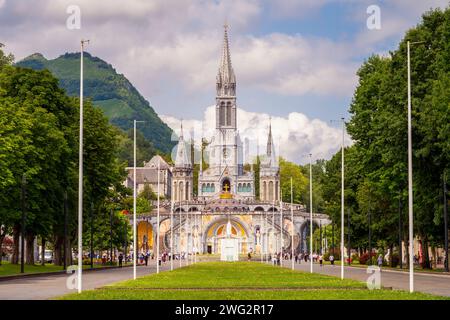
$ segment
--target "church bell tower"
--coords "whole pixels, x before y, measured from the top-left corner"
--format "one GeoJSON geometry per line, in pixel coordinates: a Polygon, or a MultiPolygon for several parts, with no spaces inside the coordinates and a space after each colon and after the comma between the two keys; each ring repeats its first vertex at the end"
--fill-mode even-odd
{"type": "Polygon", "coordinates": [[[216,129],[232,129],[236,130],[236,80],[233,68],[232,68],[228,36],[228,26],[224,25],[224,38],[222,56],[216,81],[216,129]]]}

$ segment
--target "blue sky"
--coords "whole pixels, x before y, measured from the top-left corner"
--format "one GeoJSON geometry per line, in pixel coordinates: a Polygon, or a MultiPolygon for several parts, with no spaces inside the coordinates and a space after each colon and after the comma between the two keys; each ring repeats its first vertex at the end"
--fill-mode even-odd
{"type": "Polygon", "coordinates": [[[78,51],[80,38],[88,38],[92,41],[87,50],[110,63],[132,82],[160,115],[174,130],[178,130],[180,118],[185,119],[186,127],[201,127],[201,121],[210,123],[208,109],[215,101],[215,82],[223,39],[223,25],[225,21],[229,24],[231,56],[237,79],[237,88],[240,130],[249,135],[259,135],[262,142],[267,130],[269,116],[273,117],[273,132],[280,137],[280,153],[289,159],[302,162],[302,154],[312,152],[315,158],[329,158],[340,146],[340,130],[330,124],[329,120],[348,116],[347,112],[357,81],[356,72],[361,63],[372,54],[386,54],[391,50],[395,50],[405,31],[420,22],[421,16],[427,9],[448,6],[448,0],[391,0],[387,1],[367,0],[207,0],[127,0],[125,7],[122,0],[0,0],[0,41],[20,59],[38,51],[51,60],[66,52],[78,51]],[[366,23],[369,15],[366,11],[371,4],[380,7],[381,30],[368,30],[366,23]],[[81,14],[81,29],[67,29],[68,5],[79,6],[81,14]],[[259,128],[255,127],[252,122],[258,122],[259,128]]]}

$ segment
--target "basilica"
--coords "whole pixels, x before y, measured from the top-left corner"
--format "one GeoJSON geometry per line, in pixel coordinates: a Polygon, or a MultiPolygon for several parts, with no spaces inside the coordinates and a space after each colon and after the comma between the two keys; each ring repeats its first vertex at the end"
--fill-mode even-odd
{"type": "MultiPolygon", "coordinates": [[[[150,174],[151,170],[156,170],[156,162],[160,163],[160,190],[167,200],[161,202],[160,213],[160,252],[214,254],[221,254],[223,239],[234,238],[237,252],[244,254],[249,252],[269,254],[284,250],[290,252],[293,246],[295,252],[307,251],[306,238],[309,228],[309,214],[301,204],[283,203],[280,198],[280,170],[275,148],[270,124],[267,132],[265,153],[259,155],[260,163],[259,176],[256,180],[253,166],[244,166],[244,148],[238,131],[237,120],[236,77],[232,66],[227,27],[225,26],[222,53],[216,79],[215,130],[214,135],[208,139],[208,144],[201,156],[206,160],[207,166],[201,161],[198,177],[197,194],[194,196],[194,170],[187,141],[184,138],[182,125],[173,166],[169,166],[162,158],[152,159],[147,166],[147,175],[145,168],[138,168],[138,180],[146,176],[153,185],[158,174],[150,174]],[[259,187],[254,186],[257,180],[259,187]]],[[[138,217],[138,252],[153,250],[156,243],[156,210],[138,217]]],[[[313,222],[316,227],[331,223],[326,215],[313,214],[313,222]]],[[[132,175],[129,175],[125,184],[132,185],[132,175]]],[[[144,181],[137,181],[138,187],[144,181]]],[[[326,248],[326,238],[322,244],[326,248]]]]}

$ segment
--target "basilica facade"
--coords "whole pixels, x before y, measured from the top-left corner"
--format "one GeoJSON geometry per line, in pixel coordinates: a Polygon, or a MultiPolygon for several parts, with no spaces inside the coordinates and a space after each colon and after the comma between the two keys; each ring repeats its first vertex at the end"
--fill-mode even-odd
{"type": "MultiPolygon", "coordinates": [[[[160,210],[160,251],[214,254],[220,253],[222,240],[228,237],[238,239],[239,252],[245,254],[249,252],[266,254],[278,252],[282,250],[290,252],[293,246],[295,252],[307,251],[306,238],[309,228],[309,214],[302,205],[283,203],[280,198],[280,171],[270,124],[266,137],[267,141],[265,151],[260,157],[259,179],[255,179],[255,173],[252,166],[244,166],[244,151],[237,124],[236,77],[232,66],[227,28],[225,26],[222,53],[216,80],[215,131],[213,136],[207,139],[208,144],[201,156],[209,164],[204,167],[202,160],[198,174],[198,193],[193,195],[194,172],[188,145],[184,138],[182,124],[174,164],[171,170],[170,199],[163,201],[160,210]],[[255,181],[259,181],[259,194],[256,194],[255,181]]],[[[139,217],[138,226],[138,251],[152,250],[156,241],[156,210],[150,213],[139,217]]],[[[330,222],[326,215],[313,214],[313,224],[318,227],[324,226],[330,222]]],[[[323,249],[328,244],[324,238],[323,249]]]]}

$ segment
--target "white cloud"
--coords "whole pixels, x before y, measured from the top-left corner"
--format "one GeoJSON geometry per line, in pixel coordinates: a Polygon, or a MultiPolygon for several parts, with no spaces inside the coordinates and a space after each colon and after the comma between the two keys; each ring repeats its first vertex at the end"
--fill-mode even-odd
{"type": "MultiPolygon", "coordinates": [[[[334,127],[319,119],[310,119],[303,114],[295,112],[291,113],[286,117],[272,117],[270,121],[270,114],[262,113],[248,112],[241,108],[238,108],[238,130],[242,140],[248,139],[250,144],[250,154],[256,154],[258,149],[260,154],[264,153],[266,149],[269,122],[271,121],[273,137],[276,148],[276,153],[290,161],[301,163],[305,163],[309,160],[304,156],[312,153],[313,160],[320,159],[329,159],[340,148],[342,140],[342,132],[340,128],[334,127]]],[[[211,106],[205,109],[203,121],[194,119],[183,119],[183,131],[185,139],[189,140],[192,136],[196,144],[199,145],[202,136],[208,139],[214,134],[215,124],[215,106],[211,106]]],[[[174,131],[178,136],[180,133],[180,119],[172,116],[160,116],[174,131]]],[[[353,143],[347,134],[344,141],[347,146],[353,143]]]]}

